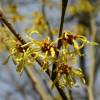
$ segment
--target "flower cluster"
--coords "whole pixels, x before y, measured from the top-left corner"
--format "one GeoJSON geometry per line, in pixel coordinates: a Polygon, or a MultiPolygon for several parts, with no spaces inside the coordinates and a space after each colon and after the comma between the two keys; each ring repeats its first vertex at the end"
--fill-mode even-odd
{"type": "Polygon", "coordinates": [[[76,78],[80,78],[82,81],[83,82],[85,83],[84,76],[81,69],[77,68],[77,69],[62,62],[63,63],[60,63],[57,67],[56,71],[57,75],[55,80],[54,83],[54,85],[57,81],[58,83],[61,88],[65,87],[65,86],[70,88],[71,87],[74,85],[75,85],[76,81],[76,78]]]}
{"type": "Polygon", "coordinates": [[[51,42],[49,37],[46,38],[46,39],[39,41],[38,41],[34,39],[29,36],[28,36],[31,41],[28,43],[22,46],[23,47],[24,47],[28,46],[32,48],[35,52],[34,52],[37,57],[42,59],[43,61],[43,62],[42,66],[43,64],[42,68],[45,70],[49,69],[48,68],[47,66],[52,62],[54,62],[56,59],[55,60],[56,56],[56,52],[57,48],[55,44],[55,40],[54,42],[51,42]]]}
{"type": "Polygon", "coordinates": [[[13,62],[14,62],[15,65],[17,65],[16,71],[20,73],[21,74],[26,65],[27,66],[31,66],[29,65],[33,64],[34,60],[35,62],[36,56],[35,57],[34,52],[32,48],[28,47],[29,48],[23,47],[23,45],[18,41],[13,41],[12,45],[13,43],[12,47],[9,48],[9,53],[10,53],[8,57],[4,62],[4,64],[8,63],[9,58],[11,57],[13,62]]]}
{"type": "Polygon", "coordinates": [[[20,42],[16,41],[12,44],[15,44],[9,49],[10,55],[12,58],[14,62],[17,66],[17,72],[22,73],[23,70],[25,66],[29,66],[29,65],[33,64],[36,59],[39,58],[42,60],[42,67],[45,72],[48,68],[49,70],[49,65],[54,63],[55,61],[57,64],[57,68],[54,70],[57,74],[55,81],[54,79],[54,84],[57,83],[58,83],[60,87],[66,86],[69,87],[73,87],[76,82],[76,78],[80,78],[84,83],[84,76],[81,69],[72,67],[74,65],[70,65],[68,59],[75,59],[75,58],[79,53],[80,55],[80,49],[86,45],[87,43],[91,43],[83,36],[72,34],[69,32],[64,32],[62,36],[61,37],[56,39],[52,42],[50,40],[48,36],[46,39],[40,41],[38,40],[33,39],[30,35],[28,36],[29,42],[23,45],[20,42]],[[60,50],[57,49],[57,44],[60,39],[62,43],[62,49],[60,50]],[[58,59],[56,55],[58,51],[59,53],[58,59]],[[72,46],[74,51],[71,50],[73,49],[69,47],[72,46]]]}
{"type": "Polygon", "coordinates": [[[62,34],[64,35],[61,37],[62,44],[65,46],[62,48],[70,49],[71,52],[70,46],[72,46],[74,50],[73,53],[75,54],[79,54],[81,57],[80,51],[82,48],[88,44],[91,45],[99,45],[95,42],[92,42],[88,41],[86,37],[81,35],[73,34],[71,34],[70,32],[66,32],[62,34]]]}

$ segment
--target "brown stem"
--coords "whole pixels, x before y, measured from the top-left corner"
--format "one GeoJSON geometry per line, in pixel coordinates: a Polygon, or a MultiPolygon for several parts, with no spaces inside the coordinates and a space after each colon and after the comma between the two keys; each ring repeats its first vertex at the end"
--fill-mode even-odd
{"type": "MultiPolygon", "coordinates": [[[[62,34],[63,26],[65,13],[67,6],[68,0],[62,0],[62,8],[61,21],[60,25],[59,34],[58,38],[60,38],[62,34]]],[[[57,66],[56,67],[56,63],[53,64],[52,73],[52,77],[51,75],[52,81],[54,81],[57,75],[57,73],[53,70],[55,70],[57,66]]],[[[63,100],[67,100],[68,99],[63,90],[62,89],[57,86],[59,85],[56,85],[58,90],[59,91],[61,95],[63,100]]],[[[57,48],[60,49],[60,48],[62,44],[60,39],[58,42],[57,48]]],[[[57,59],[58,58],[59,52],[57,50],[56,55],[57,59]]]]}
{"type": "Polygon", "coordinates": [[[65,14],[65,13],[67,6],[68,0],[62,0],[62,9],[61,20],[59,32],[59,37],[60,37],[62,33],[64,20],[65,14]]]}
{"type": "MultiPolygon", "coordinates": [[[[62,0],[62,9],[61,20],[59,32],[59,37],[57,38],[60,38],[62,34],[63,28],[64,19],[67,6],[68,2],[68,0],[62,0]]],[[[60,41],[59,39],[57,48],[60,49],[60,48],[62,44],[61,39],[60,41]]],[[[57,52],[57,57],[59,53],[60,52],[57,52]]]]}
{"type": "Polygon", "coordinates": [[[67,96],[65,94],[63,89],[59,88],[59,85],[57,84],[55,84],[57,88],[57,89],[59,92],[63,100],[68,100],[67,96]]]}

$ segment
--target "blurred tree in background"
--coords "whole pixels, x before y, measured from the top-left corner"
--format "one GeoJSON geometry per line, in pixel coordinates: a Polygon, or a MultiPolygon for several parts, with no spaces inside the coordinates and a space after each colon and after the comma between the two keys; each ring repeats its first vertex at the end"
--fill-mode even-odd
{"type": "Polygon", "coordinates": [[[100,11],[99,13],[100,1],[98,0],[0,0],[0,74],[1,72],[0,79],[0,100],[99,100],[99,95],[100,91],[98,87],[100,82],[99,78],[100,70],[99,71],[100,63],[99,61],[100,53],[99,47],[100,41],[99,29],[100,25],[100,11]]]}

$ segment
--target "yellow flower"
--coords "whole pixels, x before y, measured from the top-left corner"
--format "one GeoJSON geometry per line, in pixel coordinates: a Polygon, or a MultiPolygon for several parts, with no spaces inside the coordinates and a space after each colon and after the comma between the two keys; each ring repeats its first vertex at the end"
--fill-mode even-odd
{"type": "Polygon", "coordinates": [[[57,68],[56,71],[57,75],[55,80],[53,84],[53,85],[57,82],[58,83],[60,87],[65,87],[65,86],[70,88],[75,85],[77,77],[78,78],[80,78],[81,79],[83,83],[85,83],[84,76],[81,69],[79,68],[73,68],[73,67],[68,65],[64,63],[60,63],[57,68]]]}
{"type": "Polygon", "coordinates": [[[97,45],[97,43],[93,42],[89,42],[85,36],[72,34],[70,32],[67,32],[63,33],[63,36],[61,38],[62,43],[64,47],[62,48],[66,49],[64,48],[69,49],[70,49],[71,52],[70,45],[73,46],[74,50],[74,53],[76,53],[80,55],[81,55],[79,50],[81,49],[87,44],[97,45]]]}

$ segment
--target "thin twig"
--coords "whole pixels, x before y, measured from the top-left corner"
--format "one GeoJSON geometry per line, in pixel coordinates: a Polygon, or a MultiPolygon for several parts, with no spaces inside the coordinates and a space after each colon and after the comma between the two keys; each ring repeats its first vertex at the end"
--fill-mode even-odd
{"type": "MultiPolygon", "coordinates": [[[[62,34],[63,26],[65,13],[67,6],[68,0],[62,0],[62,8],[61,21],[60,25],[59,34],[58,38],[60,38],[62,34]]],[[[54,62],[52,70],[52,77],[51,75],[52,81],[54,81],[57,75],[57,73],[53,70],[55,70],[57,66],[55,65],[58,65],[54,62]]],[[[59,85],[56,85],[58,90],[59,91],[61,95],[63,100],[67,100],[68,98],[67,97],[62,89],[57,86],[59,85]]],[[[61,40],[59,40],[58,43],[57,47],[59,50],[62,44],[61,40]]],[[[59,52],[57,50],[56,55],[57,59],[58,58],[59,52]]]]}

